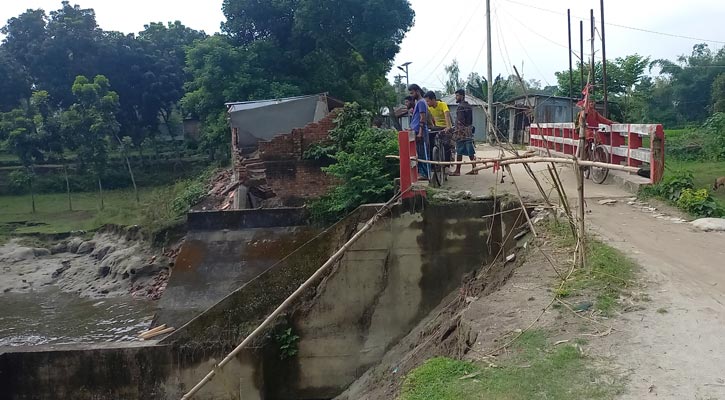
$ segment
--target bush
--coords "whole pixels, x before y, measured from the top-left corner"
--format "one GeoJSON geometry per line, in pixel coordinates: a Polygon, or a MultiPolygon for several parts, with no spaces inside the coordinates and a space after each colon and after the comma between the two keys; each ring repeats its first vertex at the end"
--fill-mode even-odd
{"type": "Polygon", "coordinates": [[[693,172],[681,170],[682,171],[676,171],[666,177],[663,181],[656,185],[643,188],[643,195],[651,197],[659,197],[672,202],[677,202],[680,197],[682,192],[687,189],[694,189],[694,177],[692,173],[693,172]]]}
{"type": "Polygon", "coordinates": [[[715,201],[711,195],[708,189],[693,190],[688,188],[683,190],[676,203],[679,208],[695,216],[708,217],[718,217],[723,215],[723,211],[715,201]]]}
{"type": "Polygon", "coordinates": [[[371,127],[370,114],[354,103],[347,104],[336,120],[338,126],[331,133],[334,148],[326,149],[325,153],[334,161],[332,165],[325,167],[323,171],[339,179],[340,184],[332,189],[329,194],[318,199],[309,204],[313,220],[322,223],[333,222],[362,204],[386,201],[393,195],[394,181],[398,174],[398,163],[385,158],[384,156],[398,153],[397,137],[394,131],[371,127]]]}
{"type": "Polygon", "coordinates": [[[677,134],[667,137],[666,143],[668,156],[677,159],[685,161],[707,160],[716,161],[725,160],[725,113],[714,113],[700,128],[685,131],[681,134],[677,134]]]}
{"type": "Polygon", "coordinates": [[[724,210],[720,207],[710,193],[709,189],[695,190],[693,173],[687,171],[676,171],[667,177],[660,183],[643,189],[642,194],[647,197],[658,197],[666,200],[692,215],[699,217],[713,217],[725,214],[724,210]]]}

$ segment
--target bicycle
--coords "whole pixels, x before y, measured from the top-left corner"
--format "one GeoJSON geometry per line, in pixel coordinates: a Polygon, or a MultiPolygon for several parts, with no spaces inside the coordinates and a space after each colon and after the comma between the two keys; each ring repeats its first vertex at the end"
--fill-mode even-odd
{"type": "MultiPolygon", "coordinates": [[[[607,147],[601,139],[600,136],[600,132],[596,131],[590,135],[588,130],[584,151],[583,160],[605,163],[610,163],[610,155],[607,147]]],[[[607,179],[609,172],[609,168],[603,167],[592,166],[590,167],[584,167],[584,175],[586,179],[590,179],[597,184],[603,184],[607,179]]]]}
{"type": "MultiPolygon", "coordinates": [[[[431,156],[431,161],[437,162],[453,160],[453,157],[447,157],[447,152],[450,153],[450,150],[447,151],[446,147],[451,148],[451,134],[445,129],[443,130],[431,131],[431,133],[435,133],[432,143],[431,156]]],[[[430,185],[433,187],[441,187],[444,182],[448,180],[447,165],[433,164],[432,163],[430,185]]]]}

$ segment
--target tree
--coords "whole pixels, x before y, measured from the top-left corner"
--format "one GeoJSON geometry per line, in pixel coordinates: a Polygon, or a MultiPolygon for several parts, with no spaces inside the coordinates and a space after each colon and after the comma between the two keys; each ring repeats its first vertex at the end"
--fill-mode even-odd
{"type": "Polygon", "coordinates": [[[199,42],[188,51],[187,70],[193,78],[186,84],[186,94],[180,103],[184,111],[199,118],[202,122],[202,133],[201,146],[210,153],[210,158],[214,159],[216,152],[229,147],[228,138],[229,132],[224,104],[232,101],[279,97],[302,94],[297,86],[269,80],[263,70],[255,65],[255,54],[233,46],[224,36],[216,35],[199,42]]]}
{"type": "Polygon", "coordinates": [[[34,166],[45,159],[46,154],[50,152],[57,144],[55,121],[48,111],[47,104],[48,92],[40,91],[34,93],[30,99],[22,101],[21,106],[0,116],[0,138],[3,142],[3,146],[17,156],[25,170],[17,173],[14,179],[15,183],[24,182],[23,186],[27,185],[30,191],[33,214],[36,210],[33,184],[35,175],[34,166]]]}
{"type": "Polygon", "coordinates": [[[0,112],[6,112],[18,106],[21,100],[29,98],[31,90],[30,78],[22,67],[11,55],[6,52],[4,48],[0,47],[0,112]]]}
{"type": "Polygon", "coordinates": [[[309,93],[327,91],[339,98],[358,101],[368,108],[372,107],[367,97],[369,90],[368,84],[385,75],[390,68],[404,36],[412,24],[414,14],[407,0],[339,0],[331,7],[328,0],[282,0],[272,1],[274,8],[271,13],[266,13],[265,6],[259,7],[259,0],[226,0],[222,8],[226,17],[234,19],[234,7],[255,8],[254,13],[261,12],[258,16],[237,27],[239,31],[229,30],[230,24],[223,25],[232,36],[261,27],[261,33],[267,38],[254,40],[253,44],[260,44],[256,51],[276,57],[265,56],[265,69],[272,71],[276,79],[290,77],[293,83],[309,93]],[[274,59],[280,55],[286,62],[274,59]],[[366,75],[366,79],[358,79],[366,75]]]}
{"type": "Polygon", "coordinates": [[[713,112],[718,112],[722,113],[725,112],[725,73],[721,73],[713,82],[712,91],[712,104],[713,112]]]}
{"type": "MultiPolygon", "coordinates": [[[[514,88],[516,83],[510,79],[505,79],[500,74],[494,79],[493,90],[493,98],[494,102],[501,102],[509,100],[517,94],[514,88]]],[[[478,73],[472,73],[467,77],[466,88],[467,92],[480,99],[487,99],[488,93],[488,84],[486,78],[481,77],[478,73]]]]}
{"type": "Polygon", "coordinates": [[[677,114],[677,119],[682,122],[699,122],[704,120],[710,112],[708,105],[712,104],[712,90],[715,79],[725,71],[725,47],[715,53],[711,51],[707,44],[698,44],[693,47],[691,54],[680,56],[676,62],[668,60],[654,60],[653,67],[660,67],[660,73],[666,77],[671,85],[673,105],[677,114]]]}
{"type": "MultiPolygon", "coordinates": [[[[112,138],[122,143],[118,137],[119,125],[116,117],[119,107],[118,95],[110,89],[110,83],[106,77],[98,74],[92,82],[83,76],[78,76],[72,87],[72,92],[77,101],[62,115],[62,126],[68,138],[72,138],[72,144],[82,162],[89,163],[97,179],[99,190],[100,208],[104,209],[102,178],[106,168],[108,159],[108,143],[112,138]]],[[[132,171],[126,157],[127,164],[137,198],[138,200],[138,193],[132,171]]]]}
{"type": "Polygon", "coordinates": [[[453,94],[455,91],[464,87],[465,83],[460,76],[460,68],[458,63],[456,59],[454,59],[451,64],[444,67],[447,77],[445,82],[445,86],[446,94],[453,94]]]}

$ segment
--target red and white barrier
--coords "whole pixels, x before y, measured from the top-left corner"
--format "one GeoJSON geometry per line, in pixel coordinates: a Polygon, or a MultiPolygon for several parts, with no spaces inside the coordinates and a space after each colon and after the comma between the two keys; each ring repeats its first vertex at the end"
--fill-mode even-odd
{"type": "MultiPolygon", "coordinates": [[[[651,184],[661,181],[664,171],[664,157],[665,153],[664,142],[664,131],[661,124],[600,124],[598,128],[587,127],[587,138],[596,137],[596,141],[606,147],[610,156],[612,164],[642,167],[645,163],[649,164],[651,184]],[[649,147],[643,147],[644,137],[649,137],[649,147]]],[[[530,126],[530,146],[539,149],[547,149],[551,151],[571,155],[577,154],[579,139],[579,132],[574,123],[535,123],[530,126]]]]}

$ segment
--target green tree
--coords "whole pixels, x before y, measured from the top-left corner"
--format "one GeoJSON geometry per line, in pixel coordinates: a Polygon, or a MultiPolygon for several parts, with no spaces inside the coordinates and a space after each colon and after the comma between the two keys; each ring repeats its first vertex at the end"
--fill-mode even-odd
{"type": "MultiPolygon", "coordinates": [[[[116,116],[119,108],[118,94],[110,90],[110,83],[106,77],[99,75],[92,81],[83,76],[78,76],[72,87],[72,92],[77,101],[62,114],[62,128],[65,132],[65,136],[70,138],[72,148],[76,150],[81,161],[89,164],[98,181],[100,208],[104,209],[102,180],[108,161],[108,147],[109,141],[114,139],[120,143],[122,141],[118,138],[119,126],[116,116]]],[[[126,158],[135,192],[138,199],[137,189],[130,166],[126,158]]]]}
{"type": "Polygon", "coordinates": [[[682,123],[691,122],[700,122],[707,118],[710,110],[708,105],[712,104],[712,91],[714,82],[718,75],[725,71],[725,47],[714,53],[706,44],[698,44],[693,47],[691,54],[680,56],[676,62],[668,60],[655,60],[652,65],[660,68],[660,73],[666,77],[671,87],[672,104],[677,114],[678,121],[682,123]]]}
{"type": "MultiPolygon", "coordinates": [[[[515,89],[516,84],[513,80],[504,78],[500,75],[495,77],[493,87],[493,98],[494,102],[502,102],[510,99],[518,94],[515,89]]],[[[477,73],[472,73],[467,77],[466,88],[467,92],[476,97],[483,100],[486,100],[488,95],[488,84],[486,78],[482,77],[477,73]]]]}
{"type": "Polygon", "coordinates": [[[29,100],[23,100],[21,106],[6,113],[0,115],[0,137],[4,148],[16,155],[25,169],[16,176],[15,182],[26,182],[31,194],[32,210],[36,212],[34,191],[35,165],[45,160],[46,156],[55,150],[60,144],[57,134],[57,120],[54,114],[49,110],[47,102],[48,98],[47,92],[39,91],[34,93],[29,100]]]}
{"type": "Polygon", "coordinates": [[[717,113],[721,113],[725,112],[725,73],[720,73],[714,81],[712,88],[712,104],[713,112],[717,113]]]}
{"type": "Polygon", "coordinates": [[[443,66],[446,73],[446,77],[445,86],[446,94],[453,94],[457,90],[463,88],[465,84],[464,80],[460,77],[460,68],[457,60],[455,58],[450,65],[443,66]]]}

